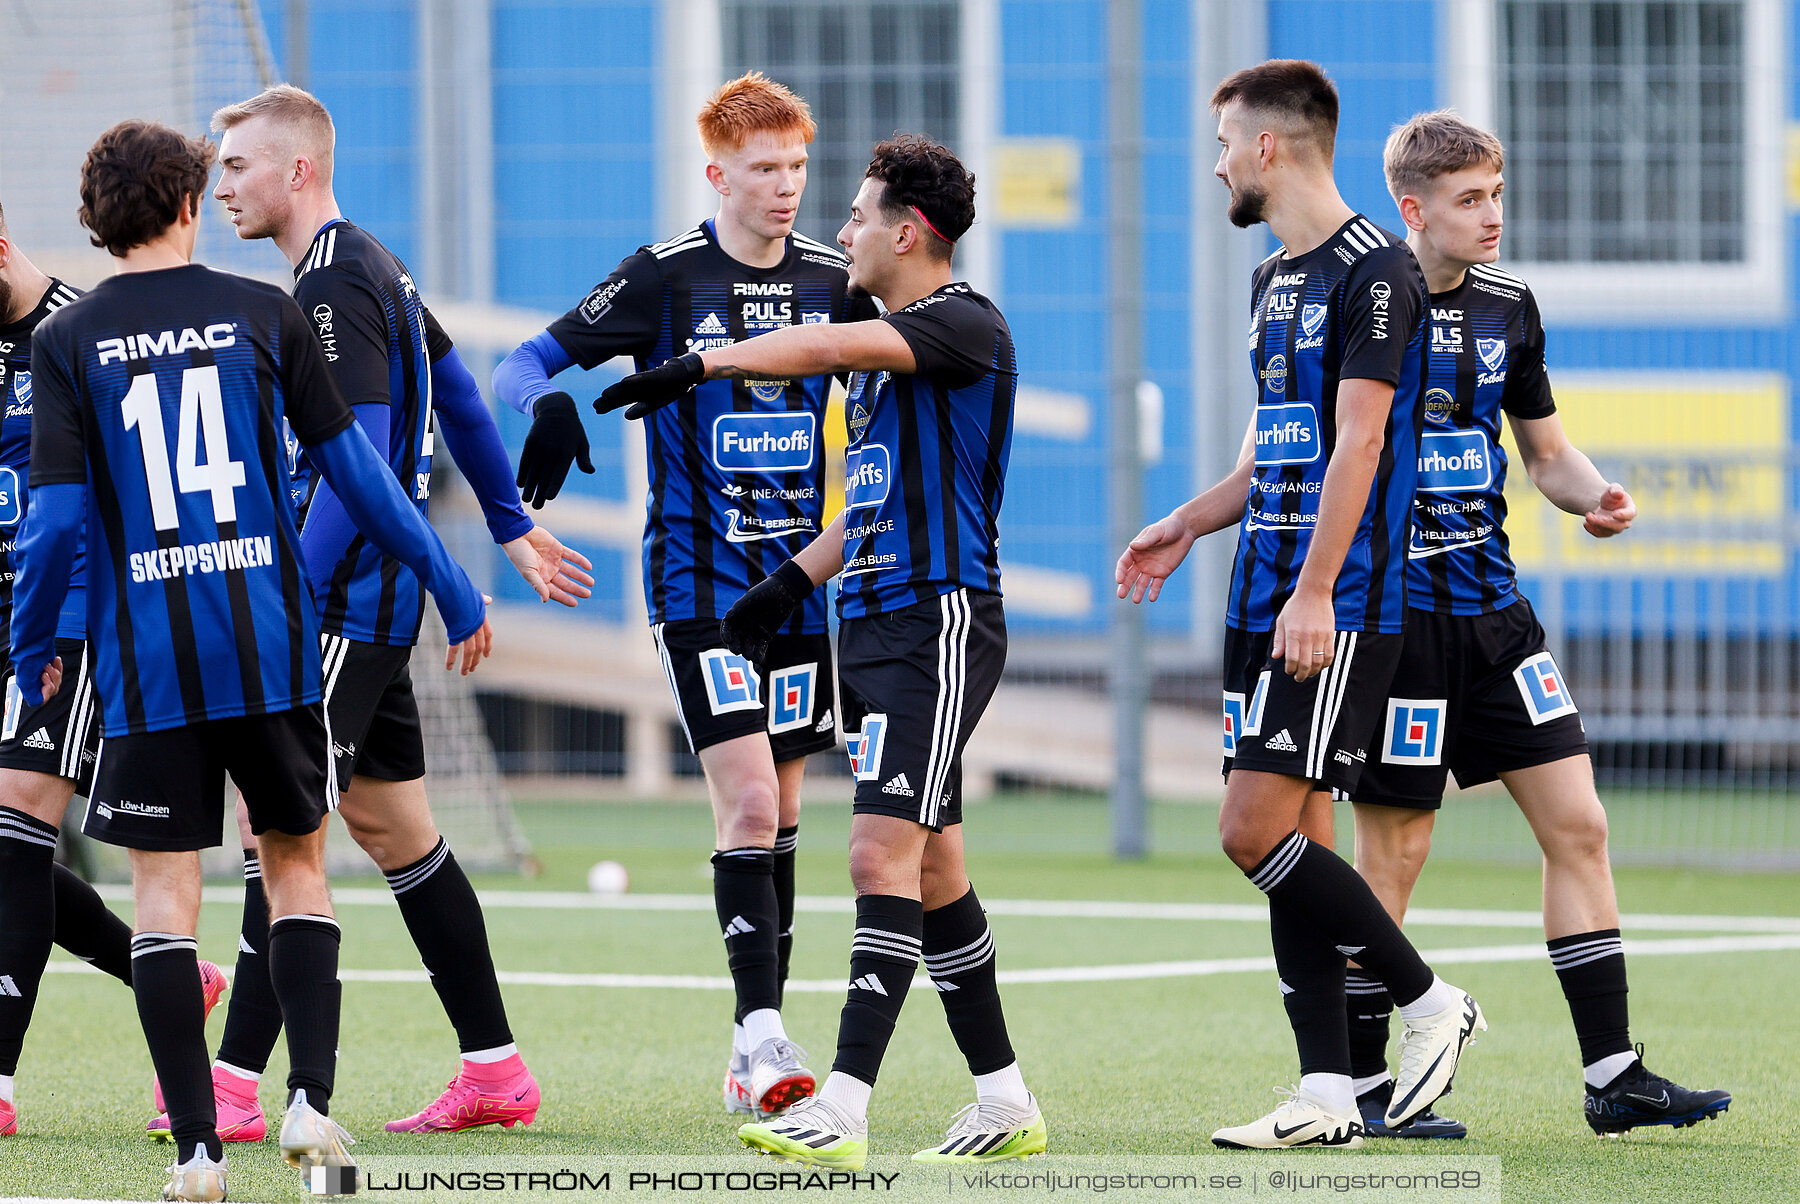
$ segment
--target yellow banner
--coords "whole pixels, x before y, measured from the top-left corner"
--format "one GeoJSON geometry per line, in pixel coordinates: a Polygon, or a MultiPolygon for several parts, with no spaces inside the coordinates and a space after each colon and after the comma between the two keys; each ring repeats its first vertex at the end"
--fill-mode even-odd
{"type": "Polygon", "coordinates": [[[1606,479],[1623,483],[1641,512],[1630,532],[1604,541],[1585,534],[1580,518],[1559,512],[1532,486],[1508,430],[1507,528],[1515,561],[1522,571],[1605,572],[1644,570],[1673,573],[1736,572],[1775,574],[1783,568],[1782,522],[1787,489],[1786,466],[1790,437],[1788,386],[1785,378],[1774,374],[1674,373],[1639,377],[1579,377],[1556,386],[1557,411],[1573,445],[1589,455],[1606,479]]]}

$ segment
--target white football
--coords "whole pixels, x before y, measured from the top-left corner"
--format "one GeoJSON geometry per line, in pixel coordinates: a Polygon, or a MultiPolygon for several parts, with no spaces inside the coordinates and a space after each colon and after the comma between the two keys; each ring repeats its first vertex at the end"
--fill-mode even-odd
{"type": "Polygon", "coordinates": [[[625,893],[629,888],[629,876],[627,870],[621,863],[611,860],[604,860],[593,865],[588,872],[587,879],[588,888],[591,892],[601,894],[614,894],[625,893]]]}

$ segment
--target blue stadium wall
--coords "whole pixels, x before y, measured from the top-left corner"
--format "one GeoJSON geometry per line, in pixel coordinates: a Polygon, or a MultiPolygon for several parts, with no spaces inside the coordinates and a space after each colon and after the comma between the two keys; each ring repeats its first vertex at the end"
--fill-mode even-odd
{"type": "MultiPolygon", "coordinates": [[[[1067,229],[1005,231],[1000,237],[997,293],[1015,329],[1023,382],[1087,397],[1094,419],[1079,442],[1021,435],[1008,488],[1003,551],[1010,561],[1077,572],[1087,579],[1092,605],[1076,617],[1040,618],[1014,612],[1014,630],[1094,635],[1104,630],[1114,551],[1106,535],[1105,126],[1105,5],[1097,0],[999,0],[997,136],[1072,138],[1082,153],[1080,219],[1067,229]]],[[[655,213],[656,78],[666,57],[655,3],[494,0],[492,36],[497,302],[551,311],[563,310],[635,246],[664,237],[655,213]]],[[[1212,129],[1193,127],[1192,89],[1211,87],[1190,70],[1193,9],[1181,0],[1145,0],[1145,364],[1166,397],[1165,456],[1145,482],[1147,515],[1161,513],[1193,491],[1190,297],[1197,286],[1242,296],[1242,282],[1191,280],[1193,207],[1221,204],[1204,175],[1214,156],[1212,129]]],[[[346,213],[410,258],[417,240],[417,0],[311,0],[309,85],[330,105],[339,125],[338,192],[346,213]]],[[[1443,105],[1444,6],[1432,0],[1266,0],[1269,54],[1324,63],[1343,93],[1338,176],[1347,200],[1391,228],[1397,222],[1379,172],[1380,149],[1390,125],[1421,109],[1443,105]]],[[[1781,214],[1781,246],[1765,249],[1788,263],[1780,316],[1730,325],[1675,320],[1554,325],[1548,337],[1552,371],[1604,382],[1608,373],[1661,373],[1673,381],[1715,373],[1760,374],[1776,383],[1777,426],[1792,440],[1797,359],[1794,201],[1781,214]]],[[[1794,556],[1780,546],[1740,600],[1744,622],[1793,622],[1794,556]]],[[[623,478],[618,424],[590,423],[598,475],[573,480],[574,493],[618,499],[623,478]]],[[[1213,633],[1189,633],[1188,583],[1179,579],[1150,619],[1161,635],[1213,641],[1213,633]]],[[[1800,107],[1800,78],[1790,43],[1783,50],[1780,129],[1789,130],[1800,107]]],[[[277,59],[284,60],[285,0],[260,0],[277,59]]],[[[1794,472],[1781,473],[1777,507],[1788,513],[1800,504],[1794,472]]],[[[516,451],[525,425],[508,411],[502,430],[516,451]]],[[[1604,599],[1572,584],[1571,610],[1604,599]]],[[[603,583],[623,570],[616,557],[601,564],[603,583]]]]}

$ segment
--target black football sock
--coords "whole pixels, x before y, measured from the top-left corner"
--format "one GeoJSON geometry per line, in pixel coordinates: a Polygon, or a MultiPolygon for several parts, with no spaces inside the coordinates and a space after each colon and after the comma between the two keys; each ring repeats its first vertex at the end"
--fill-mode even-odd
{"type": "Polygon", "coordinates": [[[1584,1066],[1589,1066],[1615,1054],[1631,1052],[1627,999],[1627,976],[1620,930],[1606,929],[1547,940],[1548,951],[1570,1009],[1584,1066]]]}
{"type": "Polygon", "coordinates": [[[132,982],[131,927],[107,906],[92,885],[61,864],[52,864],[55,899],[55,942],[69,952],[128,985],[132,982]]]}
{"type": "Polygon", "coordinates": [[[788,978],[793,940],[796,889],[795,882],[798,825],[778,828],[774,847],[773,876],[776,894],[778,937],[777,953],[778,957],[777,979],[778,1001],[784,1001],[785,984],[788,978]]]}
{"type": "Polygon", "coordinates": [[[1301,1074],[1332,1074],[1350,1076],[1351,1065],[1345,1007],[1345,956],[1315,938],[1304,913],[1287,901],[1270,898],[1271,941],[1279,977],[1278,985],[1296,1042],[1301,1074]]]}
{"type": "Polygon", "coordinates": [[[256,849],[244,849],[245,898],[241,923],[239,952],[234,971],[223,1036],[217,1055],[218,1060],[233,1068],[259,1075],[265,1068],[282,1031],[282,1011],[269,975],[269,917],[256,849]]]}
{"type": "Polygon", "coordinates": [[[475,891],[442,837],[431,851],[418,861],[385,875],[434,988],[456,1032],[462,1053],[495,1049],[513,1042],[493,963],[483,915],[475,891]]]}
{"type": "Polygon", "coordinates": [[[781,1008],[781,992],[778,977],[778,904],[773,875],[774,854],[767,848],[746,847],[713,852],[712,858],[715,906],[724,941],[736,993],[735,1019],[739,1024],[752,1011],[781,1008]]]}
{"type": "Polygon", "coordinates": [[[1345,987],[1352,1076],[1359,1081],[1388,1075],[1387,1048],[1389,1043],[1392,1002],[1387,989],[1379,980],[1359,969],[1352,969],[1346,974],[1345,987]]]}
{"type": "Polygon", "coordinates": [[[1342,958],[1352,958],[1387,986],[1395,1002],[1405,1006],[1421,998],[1432,986],[1436,977],[1379,902],[1363,878],[1343,859],[1294,831],[1280,841],[1246,876],[1275,902],[1287,906],[1304,931],[1295,935],[1295,940],[1311,940],[1336,949],[1342,958]]]}
{"type": "Polygon", "coordinates": [[[948,1025],[974,1076],[999,1071],[1016,1061],[1008,1034],[996,980],[995,946],[984,912],[972,887],[954,903],[923,912],[923,957],[933,985],[940,994],[948,1025]]]}
{"type": "Polygon", "coordinates": [[[39,985],[51,952],[55,929],[55,896],[52,867],[58,829],[17,809],[0,807],[0,1075],[14,1075],[35,1004],[39,985]]]}
{"type": "Polygon", "coordinates": [[[865,895],[856,899],[856,924],[850,960],[850,980],[846,1003],[841,1014],[838,1047],[832,1068],[873,1086],[922,952],[923,903],[899,896],[865,895]]]}
{"type": "Polygon", "coordinates": [[[287,1037],[290,1065],[288,1081],[290,1103],[296,1090],[305,1089],[309,1104],[323,1114],[329,1114],[329,1101],[334,1085],[341,1002],[341,983],[336,979],[341,930],[333,918],[314,915],[287,915],[270,924],[268,962],[271,981],[280,1004],[287,1037]]]}
{"type": "Polygon", "coordinates": [[[132,974],[137,1010],[168,1111],[171,1137],[180,1154],[177,1161],[190,1154],[196,1144],[204,1144],[210,1158],[222,1159],[222,1145],[216,1131],[217,1119],[204,1033],[205,1015],[194,936],[149,932],[136,935],[131,942],[132,974]]]}

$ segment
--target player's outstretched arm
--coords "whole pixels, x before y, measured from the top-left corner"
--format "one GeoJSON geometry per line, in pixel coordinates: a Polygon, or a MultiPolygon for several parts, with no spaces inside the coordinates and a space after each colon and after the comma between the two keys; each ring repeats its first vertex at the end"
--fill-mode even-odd
{"type": "Polygon", "coordinates": [[[384,552],[402,561],[420,577],[434,598],[443,619],[454,656],[461,644],[464,674],[470,673],[491,649],[492,633],[485,614],[486,601],[400,488],[388,467],[379,459],[360,426],[352,425],[308,448],[309,454],[357,527],[384,552]]]}
{"type": "Polygon", "coordinates": [[[627,405],[626,418],[637,419],[682,397],[707,379],[788,379],[860,371],[915,372],[917,363],[910,345],[893,325],[880,319],[851,323],[790,326],[724,347],[675,357],[652,369],[629,376],[605,390],[594,406],[602,414],[627,405]]]}
{"type": "Polygon", "coordinates": [[[1137,603],[1157,600],[1164,582],[1181,565],[1196,539],[1237,524],[1242,516],[1254,465],[1253,421],[1246,433],[1238,461],[1229,475],[1164,518],[1146,527],[1130,542],[1118,561],[1115,572],[1118,597],[1137,603]]]}
{"type": "Polygon", "coordinates": [[[536,510],[558,495],[572,463],[588,474],[594,473],[588,440],[573,398],[567,392],[557,391],[550,378],[573,365],[575,361],[550,332],[542,332],[514,350],[496,368],[491,379],[497,397],[534,420],[522,449],[516,481],[524,500],[536,510]]]}
{"type": "Polygon", "coordinates": [[[14,676],[25,702],[35,706],[56,693],[61,681],[61,664],[55,653],[55,635],[58,618],[68,591],[70,575],[83,528],[86,493],[83,484],[64,483],[32,486],[26,519],[16,542],[17,565],[12,616],[12,655],[14,676]]]}
{"type": "Polygon", "coordinates": [[[572,607],[591,594],[591,563],[582,555],[564,547],[552,534],[537,527],[525,513],[504,446],[477,384],[453,347],[431,364],[432,396],[445,446],[477,497],[491,535],[541,601],[556,601],[572,607]]]}
{"type": "Polygon", "coordinates": [[[1607,538],[1629,529],[1638,514],[1635,502],[1621,484],[1607,481],[1584,453],[1572,445],[1557,414],[1536,418],[1508,417],[1519,453],[1531,481],[1548,500],[1566,512],[1583,516],[1586,531],[1597,538],[1607,538]]]}
{"type": "Polygon", "coordinates": [[[730,650],[758,663],[766,661],[772,639],[787,622],[796,608],[820,585],[840,572],[843,564],[844,517],[842,512],[796,556],[780,565],[771,575],[748,590],[728,611],[721,623],[721,639],[730,650]]]}

